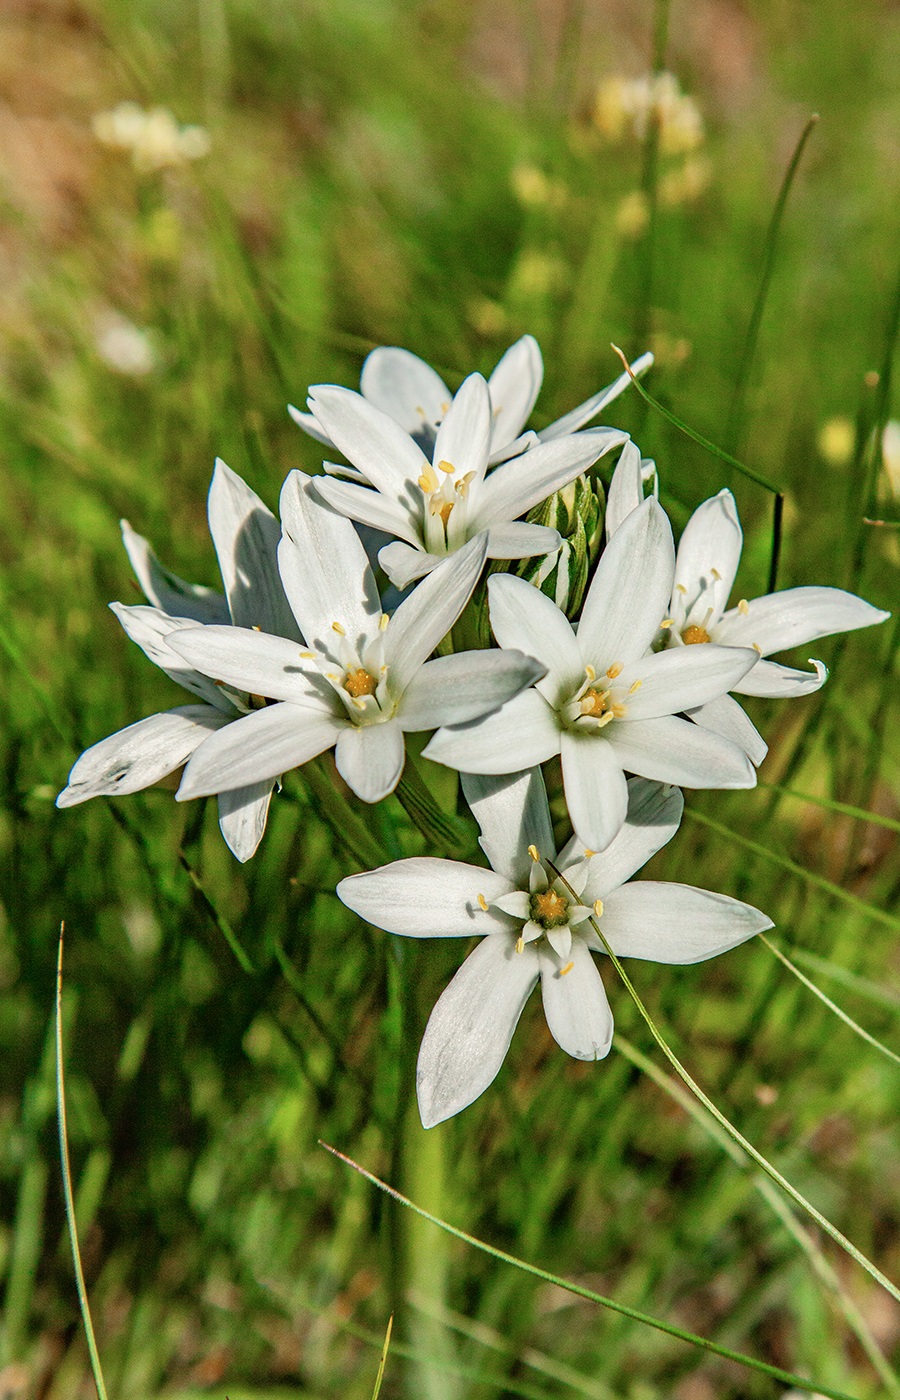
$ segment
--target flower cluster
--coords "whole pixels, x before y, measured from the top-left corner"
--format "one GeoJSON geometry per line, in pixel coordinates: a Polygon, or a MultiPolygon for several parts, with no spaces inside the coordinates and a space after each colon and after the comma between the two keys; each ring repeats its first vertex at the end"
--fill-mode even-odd
{"type": "Polygon", "coordinates": [[[77,760],[57,805],[137,791],[181,770],[177,800],[217,795],[222,835],[239,861],[249,860],[262,838],[272,792],[286,772],[333,748],[337,774],[359,800],[376,804],[398,788],[407,759],[406,734],[426,731],[425,758],[458,771],[490,867],[423,855],[341,880],[337,896],[368,922],[401,936],[482,938],[441,996],[428,1023],[419,1058],[417,1094],[426,1127],[457,1113],[488,1087],[502,1063],[526,1000],[539,978],[549,1028],[562,1049],[578,1059],[601,1059],[610,1049],[613,1023],[594,953],[689,964],[715,956],[771,925],[753,906],[688,885],[629,880],[679,828],[685,788],[752,788],[767,746],[733,695],[800,697],[825,683],[825,666],[800,671],[768,658],[788,647],[880,622],[888,615],[841,589],[802,586],[728,606],[743,541],[733,495],[725,490],[696,509],[677,545],[656,493],[656,469],[621,430],[590,425],[630,382],[627,374],[540,432],[527,428],[544,372],[538,345],[526,335],[506,352],[488,379],[471,373],[454,396],[434,370],[404,349],[380,347],[364,363],[360,393],[331,384],[312,387],[306,410],[290,409],[300,428],[343,459],[315,477],[292,470],[281,489],[280,521],[234,471],[218,461],[209,493],[209,523],[224,591],[186,583],[161,566],[147,542],[123,522],[124,543],[147,604],[112,608],[130,638],[191,696],[191,703],[145,718],[96,744],[77,760]],[[553,831],[542,768],[558,762],[567,814],[561,841],[553,831]],[[600,521],[604,495],[595,464],[618,452],[600,521]],[[483,645],[479,617],[488,621],[496,645],[483,645]]]}
{"type": "Polygon", "coordinates": [[[210,151],[210,138],[205,129],[197,125],[180,125],[170,111],[159,106],[148,110],[133,102],[126,101],[118,104],[115,108],[97,113],[92,120],[92,129],[97,139],[108,148],[128,153],[136,170],[141,173],[155,172],[205,157],[210,151]]]}

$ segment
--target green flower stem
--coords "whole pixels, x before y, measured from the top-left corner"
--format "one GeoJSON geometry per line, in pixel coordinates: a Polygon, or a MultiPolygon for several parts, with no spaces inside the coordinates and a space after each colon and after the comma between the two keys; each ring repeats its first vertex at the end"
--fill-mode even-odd
{"type": "Polygon", "coordinates": [[[317,814],[325,820],[341,843],[364,868],[372,868],[383,863],[385,855],[381,844],[373,834],[370,826],[340,790],[333,776],[324,769],[322,760],[314,759],[303,766],[302,779],[315,801],[317,814]]]}
{"type": "Polygon", "coordinates": [[[441,810],[423,779],[413,759],[408,756],[395,794],[410,818],[429,842],[433,852],[437,854],[462,858],[474,849],[475,839],[472,825],[449,815],[441,810]]]}
{"type": "MultiPolygon", "coordinates": [[[[440,1312],[448,1306],[450,1255],[448,1237],[416,1214],[403,1211],[401,1235],[404,1251],[406,1340],[418,1357],[407,1368],[407,1393],[411,1400],[456,1400],[460,1393],[458,1383],[451,1381],[450,1375],[455,1357],[453,1338],[446,1326],[426,1309],[440,1312]],[[410,1295],[423,1301],[425,1309],[409,1307],[410,1295]]],[[[435,1215],[440,1215],[444,1204],[448,1132],[439,1128],[426,1131],[421,1125],[414,1096],[411,1096],[403,1124],[403,1182],[409,1193],[435,1215]]]]}

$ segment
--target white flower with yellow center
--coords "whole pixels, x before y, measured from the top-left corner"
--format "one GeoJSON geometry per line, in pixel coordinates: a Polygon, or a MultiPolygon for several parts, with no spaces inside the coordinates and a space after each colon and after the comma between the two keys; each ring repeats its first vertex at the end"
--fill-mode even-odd
{"type": "Polygon", "coordinates": [[[269,702],[219,732],[189,761],[177,797],[181,800],[273,778],[335,746],[337,768],[351,789],[364,801],[376,803],[395,788],[404,765],[406,733],[470,720],[496,709],[543,674],[543,665],[518,652],[476,651],[427,660],[465,608],[483,566],[487,541],[483,535],[467,543],[410,593],[390,619],[385,615],[365,553],[352,523],[316,498],[312,479],[295,470],[287,477],[281,498],[283,534],[278,551],[279,571],[303,644],[249,628],[211,626],[179,631],[169,644],[193,668],[216,681],[269,702]]]}
{"type": "Polygon", "coordinates": [[[741,788],[755,786],[754,767],[738,745],[677,716],[728,692],[758,661],[752,648],[715,646],[650,653],[668,605],[674,572],[674,548],[669,522],[652,497],[631,512],[613,535],[599,561],[576,630],[551,600],[524,580],[501,574],[489,579],[490,622],[500,647],[521,649],[545,665],[548,673],[534,686],[482,721],[440,729],[425,750],[426,756],[464,772],[487,774],[511,773],[560,755],[566,798],[574,830],[590,848],[604,850],[622,827],[627,808],[626,772],[692,788],[741,788]]]}
{"type": "Polygon", "coordinates": [[[528,997],[539,978],[549,1030],[565,1052],[580,1060],[601,1060],[610,1050],[614,1023],[593,953],[605,951],[595,919],[616,955],[673,964],[695,963],[716,956],[773,925],[766,916],[748,904],[687,885],[646,881],[625,883],[676,833],[684,801],[678,789],[635,778],[628,783],[628,816],[619,834],[603,854],[595,854],[574,837],[557,856],[541,772],[533,769],[503,778],[463,776],[464,791],[481,828],[481,843],[492,869],[429,857],[403,860],[342,880],[336,890],[343,903],[369,922],[394,934],[426,938],[483,936],[436,1003],[426,1029],[418,1060],[417,1083],[420,1114],[426,1128],[453,1116],[477,1098],[497,1075],[528,997]]]}
{"type": "MultiPolygon", "coordinates": [[[[661,645],[673,649],[703,649],[703,644],[753,648],[760,660],[728,690],[744,695],[783,698],[801,696],[819,689],[828,677],[822,661],[809,659],[814,670],[808,673],[767,659],[771,654],[827,636],[875,625],[891,616],[855,595],[833,587],[794,587],[751,600],[741,599],[729,610],[728,603],[740,560],[743,537],[733,493],[724,490],[702,504],[690,518],[679,543],[669,613],[662,623],[661,645]]],[[[691,710],[692,720],[741,744],[755,763],[761,762],[767,747],[736,701],[724,695],[691,710]]]]}
{"type": "Polygon", "coordinates": [[[474,373],[466,379],[456,395],[443,400],[433,439],[423,425],[432,423],[434,404],[430,405],[415,435],[363,395],[336,386],[320,385],[310,391],[309,402],[320,437],[337,446],[353,467],[339,470],[344,480],[329,476],[316,478],[317,493],[342,514],[396,537],[379,551],[379,562],[395,585],[403,589],[479,533],[488,532],[488,559],[523,558],[556,550],[562,541],[557,531],[519,519],[533,506],[560,489],[609,451],[627,441],[626,433],[607,428],[575,432],[582,415],[578,409],[538,436],[516,436],[533,400],[531,390],[498,405],[484,377],[474,373]]]}

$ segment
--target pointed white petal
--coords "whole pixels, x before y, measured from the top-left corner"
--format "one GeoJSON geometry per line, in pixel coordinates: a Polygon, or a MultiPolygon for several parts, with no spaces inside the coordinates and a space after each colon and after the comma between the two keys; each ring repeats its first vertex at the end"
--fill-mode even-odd
{"type": "Polygon", "coordinates": [[[416,548],[419,544],[421,531],[410,511],[402,506],[399,502],[373,489],[328,477],[312,477],[312,491],[340,514],[405,540],[416,548]]]}
{"type": "Polygon", "coordinates": [[[321,428],[313,414],[305,412],[290,404],[286,407],[291,418],[307,435],[331,449],[336,446],[321,428]]]}
{"type": "Polygon", "coordinates": [[[370,489],[370,484],[364,474],[353,467],[343,464],[323,460],[322,465],[325,473],[332,478],[336,478],[365,487],[370,489]]]}
{"type": "Polygon", "coordinates": [[[416,731],[465,723],[496,710],[544,675],[544,666],[518,651],[479,650],[459,653],[433,660],[420,668],[404,692],[397,709],[397,718],[404,731],[416,731]]]}
{"type": "Polygon", "coordinates": [[[402,591],[412,583],[428,574],[443,561],[441,557],[411,546],[401,541],[395,541],[381,548],[378,555],[378,563],[387,575],[394,587],[402,591]]]}
{"type": "Polygon", "coordinates": [[[328,712],[286,703],[278,703],[236,720],[211,737],[212,747],[207,751],[205,745],[197,750],[187,767],[176,799],[185,800],[250,786],[278,776],[303,763],[332,746],[347,722],[328,712]]]}
{"type": "MultiPolygon", "coordinates": [[[[704,605],[716,607],[712,620],[717,620],[725,609],[735,578],[741,555],[743,537],[735,501],[731,492],[726,489],[701,504],[690,518],[681,536],[676,556],[675,585],[685,589],[685,602],[688,608],[702,590],[709,590],[707,598],[716,600],[704,605]]],[[[749,639],[732,641],[729,637],[727,645],[752,645],[749,639]]],[[[725,643],[725,638],[717,633],[716,640],[725,643]]]]}
{"type": "Polygon", "coordinates": [[[599,561],[585,599],[581,620],[578,627],[578,639],[584,660],[603,668],[617,661],[626,662],[642,657],[651,645],[669,606],[674,568],[674,546],[671,529],[665,513],[655,500],[650,498],[627,516],[610,540],[599,561]]]}
{"type": "Polygon", "coordinates": [[[110,608],[131,640],[137,644],[149,659],[180,685],[225,713],[236,714],[236,708],[209,677],[196,671],[170,646],[170,639],[182,630],[197,630],[194,620],[174,618],[156,608],[142,605],[130,606],[112,602],[110,608]]]}
{"type": "MultiPolygon", "coordinates": [[[[586,866],[586,881],[581,893],[584,903],[592,905],[598,898],[605,900],[610,893],[628,880],[649,861],[652,856],[673,838],[679,827],[684,807],[683,796],[679,788],[642,778],[631,778],[628,782],[628,809],[625,823],[615,838],[602,853],[592,856],[586,866]]],[[[584,855],[584,844],[576,835],[561,855],[559,863],[566,865],[584,855]]]]}
{"type": "Polygon", "coordinates": [[[492,451],[489,461],[489,467],[493,467],[522,454],[539,444],[540,440],[536,432],[529,430],[501,448],[492,451]]]}
{"type": "Polygon", "coordinates": [[[497,774],[516,773],[547,760],[559,752],[560,733],[555,714],[535,689],[525,691],[492,715],[464,726],[440,728],[422,753],[425,757],[467,773],[497,774]]]}
{"type": "Polygon", "coordinates": [[[608,895],[599,923],[614,952],[620,957],[635,957],[670,964],[691,964],[711,958],[736,946],[755,934],[772,927],[772,921],[754,907],[727,896],[681,884],[637,880],[608,895]]]}
{"type": "Polygon", "coordinates": [[[644,495],[641,452],[630,440],[625,445],[613,474],[607,497],[605,524],[607,542],[630,513],[643,503],[644,495]]]}
{"type": "Polygon", "coordinates": [[[572,942],[568,963],[544,947],[539,950],[542,998],[548,1026],[555,1040],[565,1052],[576,1059],[592,1061],[602,1059],[609,1053],[613,1034],[613,1019],[601,977],[590,951],[579,937],[572,942]]]}
{"type": "Polygon", "coordinates": [[[394,790],[400,777],[405,759],[404,733],[397,720],[391,719],[383,723],[364,726],[350,725],[341,729],[337,739],[335,759],[338,772],[361,800],[371,803],[378,802],[394,790]]]}
{"type": "Polygon", "coordinates": [[[484,474],[489,453],[491,430],[491,403],[486,382],[480,374],[474,373],[467,377],[456,394],[438,430],[432,459],[436,467],[445,461],[451,465],[458,477],[474,472],[479,480],[484,474]]]}
{"type": "Polygon", "coordinates": [[[421,938],[442,938],[479,936],[511,930],[513,921],[490,910],[482,910],[478,898],[479,894],[489,903],[510,892],[510,881],[493,871],[460,862],[428,857],[417,857],[396,861],[369,872],[344,878],[337,886],[336,893],[346,906],[368,922],[391,933],[421,938]]]}
{"type": "Polygon", "coordinates": [[[758,767],[766,756],[768,749],[764,740],[738,703],[731,696],[725,695],[686,712],[689,718],[702,727],[711,730],[736,744],[746,752],[752,763],[758,767]]]}
{"type": "Polygon", "coordinates": [[[480,490],[470,522],[470,529],[479,529],[513,520],[525,514],[530,508],[567,484],[606,453],[627,440],[627,435],[612,429],[597,429],[553,442],[544,443],[497,467],[488,475],[480,490]]]}
{"type": "Polygon", "coordinates": [[[402,499],[410,484],[414,486],[426,463],[425,457],[410,435],[393,419],[357,393],[337,386],[317,385],[310,390],[309,405],[321,427],[348,460],[362,472],[372,485],[393,499],[402,499]]]}
{"type": "Polygon", "coordinates": [[[536,686],[551,706],[557,706],[580,686],[585,676],[583,659],[572,626],[555,603],[529,582],[511,575],[493,575],[488,582],[491,627],[501,648],[515,648],[537,658],[547,669],[547,674],[536,686]]]}
{"type": "Polygon", "coordinates": [[[604,851],[621,829],[626,817],[628,801],[627,786],[621,761],[602,734],[581,736],[566,732],[561,735],[562,770],[566,801],[573,830],[586,847],[596,851],[604,851]]]}
{"type": "Polygon", "coordinates": [[[439,375],[425,362],[407,350],[396,347],[378,347],[369,354],[363,366],[360,385],[362,393],[369,402],[393,419],[412,437],[425,433],[432,439],[438,426],[448,410],[452,395],[439,375]]]}
{"type": "Polygon", "coordinates": [[[616,681],[623,693],[639,681],[641,686],[624,700],[629,720],[649,719],[690,709],[727,694],[758,663],[758,654],[751,649],[711,644],[682,646],[646,656],[626,666],[616,681]]]}
{"type": "Polygon", "coordinates": [[[746,754],[731,741],[681,718],[668,716],[655,719],[611,724],[605,732],[606,742],[613,747],[623,768],[632,773],[689,788],[741,789],[755,787],[756,773],[746,754]]]}
{"type": "Polygon", "coordinates": [[[316,497],[312,489],[312,479],[299,471],[290,472],[280,493],[283,536],[277,555],[284,586],[307,644],[327,651],[334,643],[333,622],[339,622],[353,646],[376,633],[381,615],[381,604],[365,551],[352,523],[316,497]]]}
{"type": "Polygon", "coordinates": [[[254,855],[264,834],[274,782],[268,780],[248,787],[220,793],[218,797],[219,826],[226,843],[238,861],[245,863],[254,855]]]}
{"type": "Polygon", "coordinates": [[[739,694],[776,698],[792,698],[815,692],[823,686],[828,677],[828,670],[821,661],[810,658],[808,663],[814,667],[814,672],[807,672],[766,660],[760,660],[744,678],[733,686],[733,690],[739,694]]]}
{"type": "MultiPolygon", "coordinates": [[[[617,379],[586,401],[542,430],[539,435],[542,441],[550,441],[575,432],[595,417],[607,406],[631,385],[631,376],[624,371],[617,379]]],[[[635,377],[639,377],[647,371],[653,363],[654,356],[647,351],[631,364],[631,370],[635,377]]]]}
{"type": "Polygon", "coordinates": [[[531,895],[523,889],[517,889],[493,901],[493,907],[509,915],[519,923],[530,921],[531,895]]]}
{"type": "Polygon", "coordinates": [[[534,949],[526,946],[520,955],[515,952],[515,940],[511,935],[495,934],[483,940],[466,960],[435,1005],[425,1031],[417,1065],[417,1091],[421,1118],[426,1129],[452,1116],[473,1102],[492,1082],[501,1068],[517,1022],[538,976],[538,956],[534,949]]]}
{"type": "Polygon", "coordinates": [[[162,611],[176,617],[190,618],[202,623],[229,623],[230,617],[227,601],[223,595],[210,588],[188,583],[162,566],[150,547],[148,541],[134,531],[126,519],[120,522],[125,548],[136,576],[148,601],[162,611]]]}
{"type": "Polygon", "coordinates": [[[195,750],[219,727],[228,723],[227,717],[208,705],[182,707],[150,716],[98,742],[81,755],[70,772],[67,787],[57,796],[56,805],[60,808],[70,807],[97,796],[127,794],[142,790],[181,767],[195,750]]]}
{"type": "Polygon", "coordinates": [[[525,558],[549,553],[560,546],[562,538],[555,529],[520,521],[490,526],[488,533],[488,558],[495,559],[525,558]]]}
{"type": "Polygon", "coordinates": [[[541,388],[543,377],[543,366],[541,354],[537,341],[531,335],[525,335],[505,352],[492,373],[488,382],[493,419],[491,442],[491,454],[502,450],[516,439],[530,416],[541,388]]]}
{"type": "Polygon", "coordinates": [[[484,564],[487,539],[483,533],[446,558],[411,593],[395,611],[384,635],[384,652],[389,671],[389,682],[393,695],[399,696],[434,649],[455,623],[470,597],[484,564]]]}
{"type": "Polygon", "coordinates": [[[233,622],[240,626],[257,628],[296,639],[298,631],[284,592],[277,568],[277,550],[281,532],[279,522],[254,491],[221,460],[217,459],[208,497],[208,519],[233,622]]]}
{"type": "Polygon", "coordinates": [[[168,645],[199,671],[240,691],[274,700],[284,700],[302,704],[323,694],[323,680],[297,642],[243,628],[209,626],[189,628],[169,635],[168,645]]]}
{"type": "Polygon", "coordinates": [[[891,614],[878,609],[857,596],[839,589],[826,587],[799,587],[774,593],[750,601],[745,612],[735,608],[725,615],[717,631],[716,640],[726,641],[730,645],[758,645],[763,656],[797,645],[806,644],[821,637],[868,627],[886,620],[891,614]]]}
{"type": "Polygon", "coordinates": [[[505,775],[481,775],[462,772],[461,779],[464,796],[482,831],[479,841],[493,868],[511,881],[517,888],[528,883],[532,861],[527,849],[533,845],[542,857],[555,858],[555,848],[544,781],[539,767],[532,767],[520,773],[505,775]]]}

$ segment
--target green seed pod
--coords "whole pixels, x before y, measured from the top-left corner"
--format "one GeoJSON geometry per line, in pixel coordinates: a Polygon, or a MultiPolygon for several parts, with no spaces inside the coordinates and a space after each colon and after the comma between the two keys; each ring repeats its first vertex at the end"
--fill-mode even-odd
{"type": "Polygon", "coordinates": [[[556,529],[563,538],[560,548],[550,554],[518,561],[514,572],[536,585],[562,609],[570,620],[576,617],[580,609],[590,570],[598,555],[602,539],[605,498],[604,489],[599,478],[581,475],[560,491],[555,493],[530,511],[526,518],[530,522],[556,529]]]}

